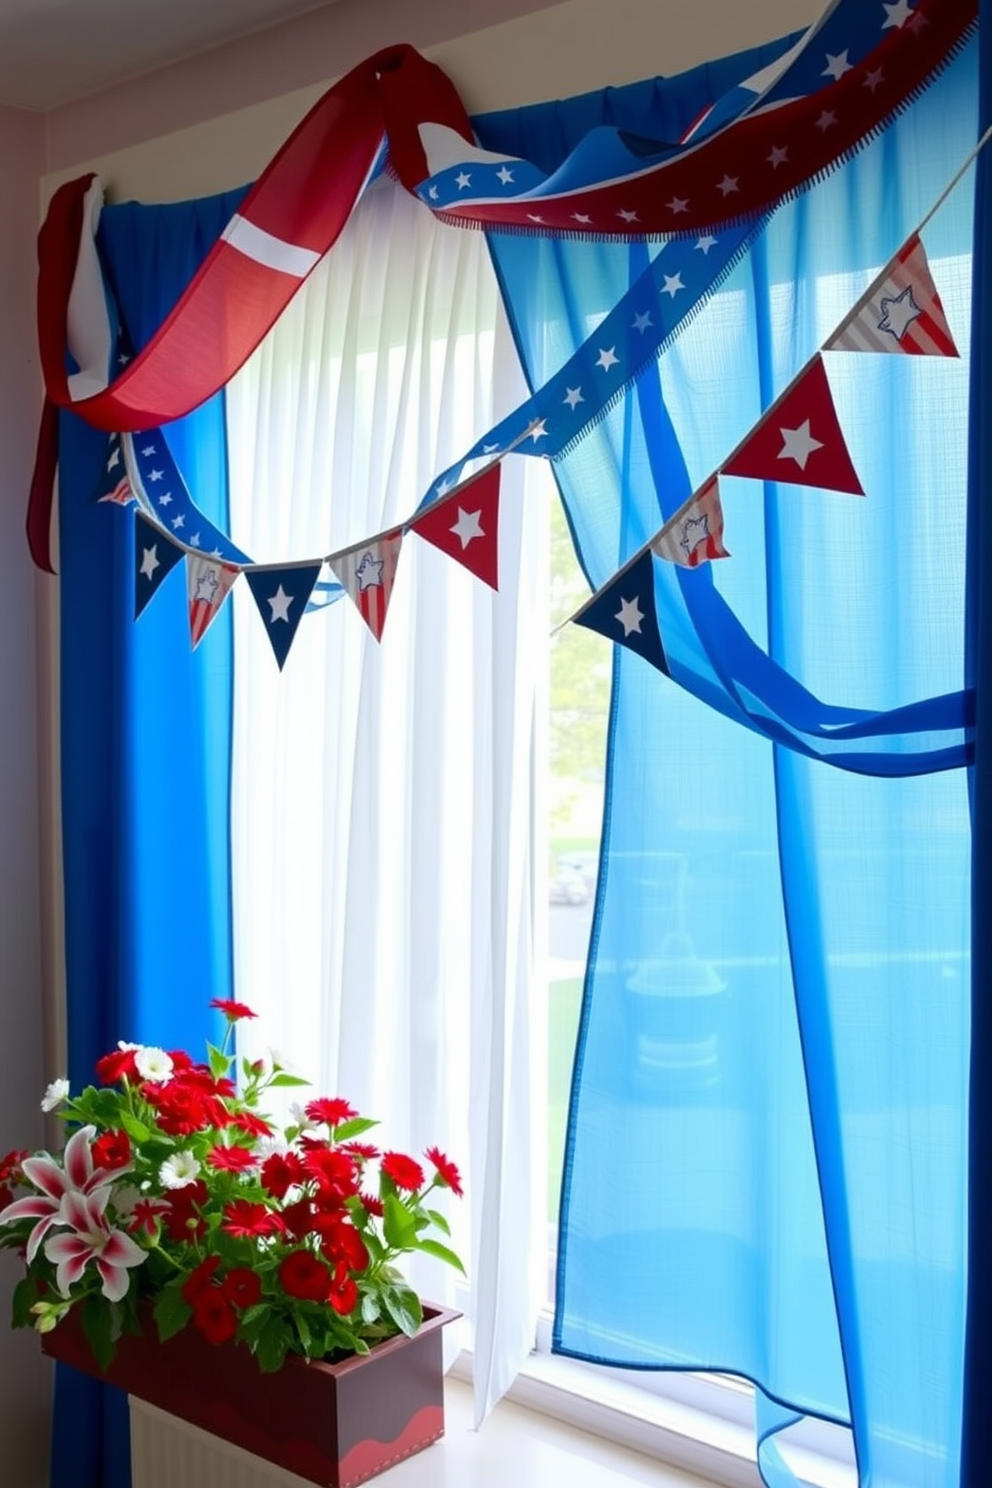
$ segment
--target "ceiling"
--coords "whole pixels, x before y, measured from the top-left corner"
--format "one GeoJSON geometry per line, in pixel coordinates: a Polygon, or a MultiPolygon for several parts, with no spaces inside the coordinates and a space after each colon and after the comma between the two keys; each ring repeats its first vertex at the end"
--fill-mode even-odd
{"type": "Polygon", "coordinates": [[[0,104],[42,112],[243,35],[321,7],[330,0],[0,0],[0,104]]]}

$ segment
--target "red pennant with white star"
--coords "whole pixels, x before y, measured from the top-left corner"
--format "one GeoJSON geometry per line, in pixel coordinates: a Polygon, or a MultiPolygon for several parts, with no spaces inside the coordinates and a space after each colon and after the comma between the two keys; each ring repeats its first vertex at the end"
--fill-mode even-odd
{"type": "Polygon", "coordinates": [[[212,557],[187,553],[186,558],[188,608],[191,640],[194,650],[222,607],[225,600],[241,570],[212,557]]]}
{"type": "Polygon", "coordinates": [[[852,463],[836,413],[821,355],[817,355],[766,413],[722,468],[721,473],[777,482],[802,485],[865,495],[852,463]]]}
{"type": "Polygon", "coordinates": [[[328,560],[331,568],[358,608],[377,641],[381,638],[396,571],[403,535],[402,530],[396,530],[342,553],[331,555],[328,560]]]}
{"type": "Polygon", "coordinates": [[[939,295],[933,281],[923,244],[914,233],[880,275],[827,343],[825,350],[948,356],[957,357],[958,353],[939,295]]]}
{"type": "Polygon", "coordinates": [[[498,524],[501,464],[496,464],[451,495],[433,504],[409,526],[412,530],[463,565],[494,590],[498,590],[498,524]]]}

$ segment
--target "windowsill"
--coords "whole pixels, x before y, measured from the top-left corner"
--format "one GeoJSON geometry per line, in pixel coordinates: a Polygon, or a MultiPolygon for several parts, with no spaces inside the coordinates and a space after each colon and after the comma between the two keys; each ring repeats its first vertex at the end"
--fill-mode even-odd
{"type": "MultiPolygon", "coordinates": [[[[622,1455],[637,1453],[689,1474],[733,1488],[762,1488],[756,1462],[751,1389],[744,1382],[688,1373],[653,1375],[651,1389],[637,1384],[638,1375],[588,1365],[562,1357],[538,1352],[531,1354],[505,1397],[507,1402],[609,1443],[622,1455]]],[[[779,1440],[782,1454],[798,1477],[818,1488],[852,1488],[858,1483],[848,1433],[826,1423],[806,1420],[779,1440]]],[[[471,1354],[461,1353],[449,1376],[471,1384],[471,1354]]]]}

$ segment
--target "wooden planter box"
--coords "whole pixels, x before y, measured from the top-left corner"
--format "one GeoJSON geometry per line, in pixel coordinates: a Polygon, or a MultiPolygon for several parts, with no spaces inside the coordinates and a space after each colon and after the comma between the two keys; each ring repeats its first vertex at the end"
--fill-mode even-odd
{"type": "Polygon", "coordinates": [[[398,1336],[377,1345],[369,1355],[352,1357],[338,1363],[310,1362],[292,1354],[278,1373],[261,1373],[247,1348],[233,1343],[213,1345],[190,1326],[163,1344],[153,1335],[122,1337],[115,1360],[105,1372],[98,1368],[80,1326],[72,1313],[51,1333],[42,1335],[43,1352],[199,1427],[324,1488],[351,1488],[438,1440],[444,1433],[443,1373],[441,1328],[460,1314],[426,1303],[423,1324],[414,1337],[398,1336]]]}

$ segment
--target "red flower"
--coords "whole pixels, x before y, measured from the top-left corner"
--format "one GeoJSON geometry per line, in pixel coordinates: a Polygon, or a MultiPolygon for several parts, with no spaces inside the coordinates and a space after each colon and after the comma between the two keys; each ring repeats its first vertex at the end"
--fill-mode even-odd
{"type": "Polygon", "coordinates": [[[270,1123],[254,1112],[246,1111],[239,1111],[232,1116],[231,1121],[232,1125],[254,1136],[271,1136],[273,1128],[270,1123]]]}
{"type": "Polygon", "coordinates": [[[128,1229],[133,1232],[144,1230],[150,1237],[156,1233],[158,1217],[169,1211],[169,1204],[159,1200],[148,1198],[141,1198],[135,1202],[128,1221],[128,1229]]]}
{"type": "Polygon", "coordinates": [[[354,1279],[347,1274],[343,1267],[339,1266],[336,1271],[327,1298],[334,1310],[344,1317],[350,1314],[358,1302],[358,1290],[354,1279]]]}
{"type": "Polygon", "coordinates": [[[0,1181],[8,1181],[18,1182],[23,1181],[22,1164],[24,1158],[30,1155],[28,1149],[14,1149],[5,1154],[0,1160],[0,1181]]]}
{"type": "Polygon", "coordinates": [[[305,1113],[311,1121],[326,1124],[332,1128],[359,1114],[347,1101],[340,1098],[321,1098],[310,1101],[305,1107],[305,1113]]]}
{"type": "Polygon", "coordinates": [[[114,1170],[126,1166],[130,1163],[132,1154],[130,1140],[125,1132],[118,1130],[112,1130],[103,1133],[92,1142],[91,1151],[95,1167],[114,1170]]]}
{"type": "Polygon", "coordinates": [[[302,1300],[321,1302],[327,1301],[331,1280],[331,1276],[325,1264],[306,1249],[292,1251],[282,1262],[278,1272],[280,1283],[287,1295],[302,1300]]]}
{"type": "Polygon", "coordinates": [[[302,1239],[313,1231],[314,1207],[311,1200],[304,1198],[284,1207],[281,1214],[281,1218],[289,1233],[297,1239],[302,1239]]]}
{"type": "Polygon", "coordinates": [[[237,1267],[228,1272],[221,1285],[222,1294],[234,1306],[243,1310],[256,1304],[261,1299],[262,1291],[260,1279],[256,1272],[246,1267],[237,1267]]]}
{"type": "Polygon", "coordinates": [[[113,1084],[124,1079],[134,1082],[139,1079],[134,1060],[134,1050],[123,1050],[119,1049],[110,1052],[99,1059],[96,1064],[95,1069],[98,1078],[102,1084],[113,1084]]]}
{"type": "Polygon", "coordinates": [[[214,1146],[207,1154],[206,1161],[211,1166],[221,1171],[234,1172],[242,1172],[256,1165],[258,1161],[257,1156],[243,1147],[236,1147],[214,1146]]]}
{"type": "Polygon", "coordinates": [[[5,1183],[0,1183],[0,1212],[14,1201],[14,1191],[5,1183]]]}
{"type": "Polygon", "coordinates": [[[355,1141],[340,1144],[340,1150],[363,1160],[371,1160],[380,1156],[379,1149],[371,1144],[355,1141]]]}
{"type": "Polygon", "coordinates": [[[358,1182],[356,1164],[348,1154],[340,1150],[325,1148],[307,1151],[303,1160],[308,1175],[316,1182],[321,1193],[322,1202],[332,1199],[341,1200],[358,1192],[358,1182]]]}
{"type": "Polygon", "coordinates": [[[221,1227],[226,1233],[245,1238],[266,1236],[284,1232],[285,1226],[282,1217],[269,1211],[264,1204],[253,1202],[243,1199],[236,1199],[225,1206],[224,1217],[221,1227]]]}
{"type": "Polygon", "coordinates": [[[419,1163],[404,1154],[388,1151],[382,1158],[382,1169],[393,1181],[397,1187],[413,1191],[418,1189],[424,1184],[424,1173],[419,1163]]]}
{"type": "Polygon", "coordinates": [[[149,1084],[142,1087],[143,1096],[155,1107],[159,1127],[168,1134],[179,1136],[192,1134],[209,1127],[224,1127],[230,1124],[231,1117],[219,1096],[218,1092],[208,1074],[206,1086],[201,1072],[190,1070],[162,1085],[149,1084]]]}
{"type": "Polygon", "coordinates": [[[343,1264],[350,1271],[364,1271],[369,1263],[370,1257],[363,1238],[350,1222],[346,1222],[339,1216],[334,1216],[333,1222],[326,1225],[317,1224],[316,1228],[321,1235],[321,1249],[330,1262],[343,1264]]]}
{"type": "Polygon", "coordinates": [[[192,1241],[199,1238],[205,1233],[207,1227],[199,1209],[209,1201],[209,1190],[204,1180],[197,1180],[171,1192],[167,1200],[168,1208],[163,1220],[166,1231],[171,1239],[177,1241],[192,1241]]]}
{"type": "Polygon", "coordinates": [[[232,1305],[219,1287],[209,1285],[197,1294],[193,1302],[193,1319],[197,1326],[212,1344],[220,1344],[232,1338],[237,1330],[237,1316],[232,1305]]]}
{"type": "Polygon", "coordinates": [[[458,1196],[463,1196],[462,1180],[457,1166],[450,1160],[436,1147],[432,1147],[426,1150],[426,1157],[434,1166],[442,1185],[449,1188],[458,1196]]]}
{"type": "Polygon", "coordinates": [[[362,1205],[368,1214],[375,1216],[382,1217],[384,1213],[384,1206],[381,1199],[374,1195],[362,1192],[360,1196],[362,1205]]]}
{"type": "Polygon", "coordinates": [[[253,1018],[257,1016],[251,1009],[241,1002],[231,999],[211,999],[210,1006],[220,1010],[228,1021],[232,1023],[248,1018],[253,1018]]]}
{"type": "Polygon", "coordinates": [[[290,1152],[285,1154],[273,1153],[263,1162],[261,1170],[261,1182],[271,1195],[277,1199],[282,1200],[292,1185],[303,1182],[306,1178],[306,1170],[298,1154],[290,1152]]]}
{"type": "Polygon", "coordinates": [[[188,1303],[192,1305],[200,1293],[206,1288],[210,1286],[213,1276],[221,1264],[220,1257],[215,1255],[210,1255],[200,1262],[187,1278],[182,1287],[182,1296],[188,1303]]]}

